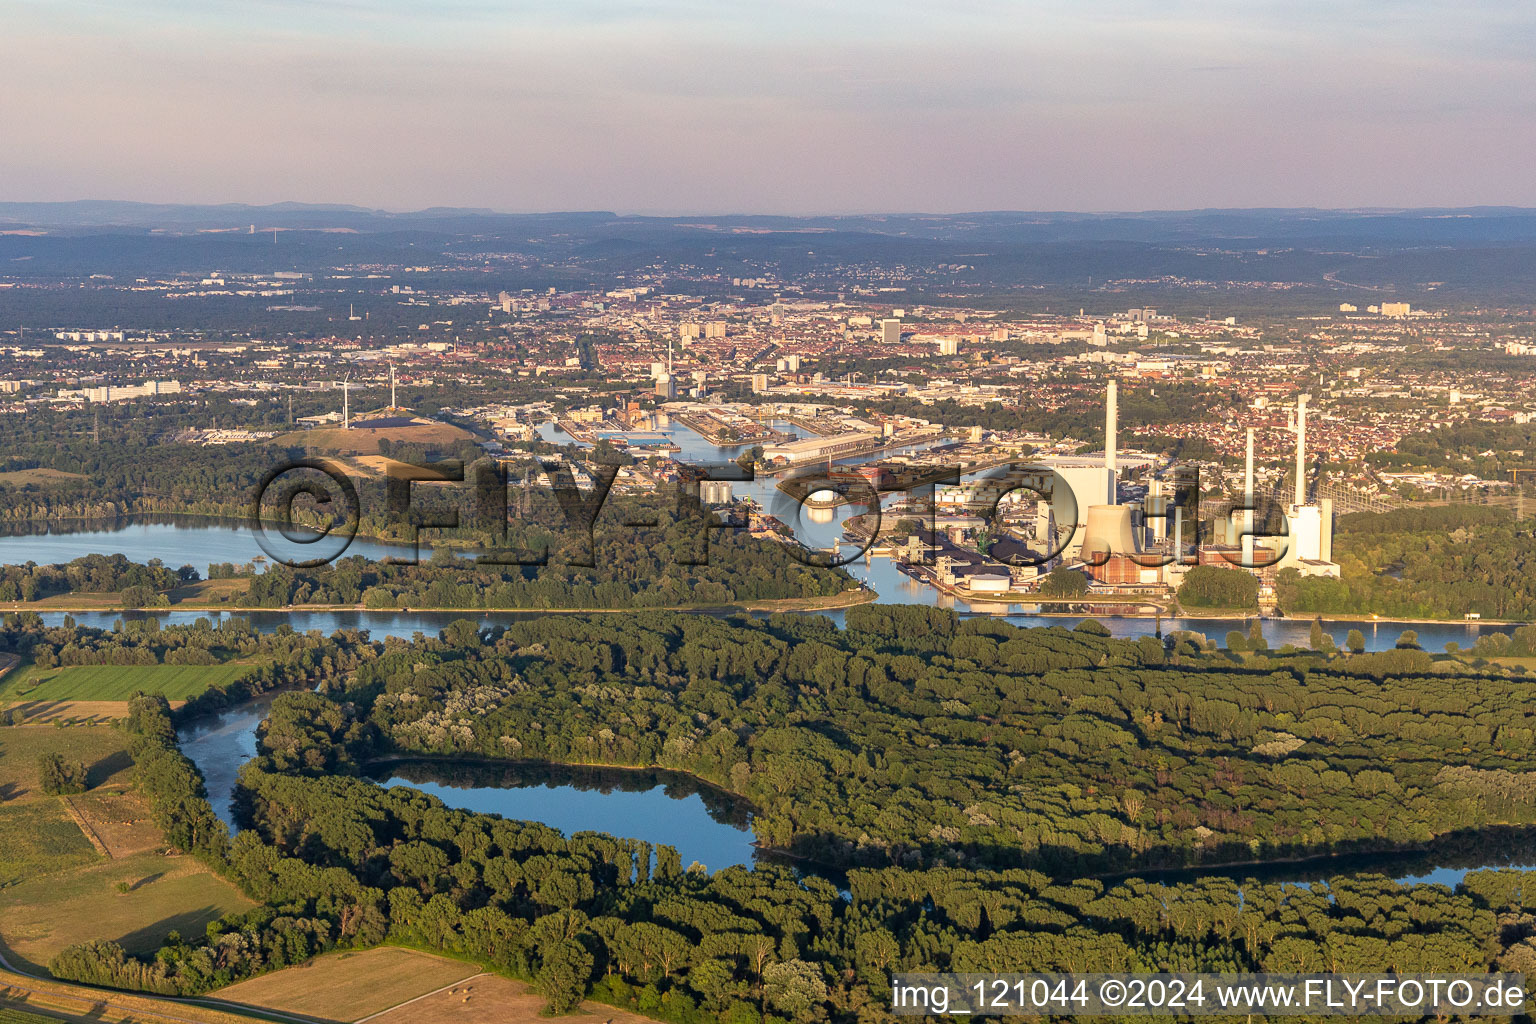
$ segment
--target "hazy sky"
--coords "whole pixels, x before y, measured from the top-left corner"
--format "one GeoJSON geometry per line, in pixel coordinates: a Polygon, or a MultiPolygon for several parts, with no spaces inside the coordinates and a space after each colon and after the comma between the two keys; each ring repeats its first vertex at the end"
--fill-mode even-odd
{"type": "Polygon", "coordinates": [[[1131,210],[1226,206],[1536,205],[1536,6],[1524,0],[1228,0],[961,0],[759,0],[550,0],[546,4],[481,0],[0,0],[0,200],[111,198],[169,202],[347,202],[399,210],[451,204],[513,211],[603,209],[633,212],[839,212],[1022,209],[1131,210]]]}

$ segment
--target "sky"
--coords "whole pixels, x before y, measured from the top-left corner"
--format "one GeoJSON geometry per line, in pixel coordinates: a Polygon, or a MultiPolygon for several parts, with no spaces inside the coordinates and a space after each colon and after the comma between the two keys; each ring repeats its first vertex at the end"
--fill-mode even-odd
{"type": "Polygon", "coordinates": [[[518,212],[595,209],[634,213],[854,213],[1001,210],[1134,210],[1272,206],[1393,207],[1536,204],[1536,6],[1523,0],[1225,0],[757,0],[550,0],[544,3],[482,0],[0,0],[0,201],[123,199],[159,202],[333,202],[396,210],[455,205],[518,212]]]}

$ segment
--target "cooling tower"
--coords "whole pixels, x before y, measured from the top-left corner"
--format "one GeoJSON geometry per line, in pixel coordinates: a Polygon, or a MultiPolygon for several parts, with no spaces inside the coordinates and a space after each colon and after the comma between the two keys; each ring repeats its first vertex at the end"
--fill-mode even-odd
{"type": "Polygon", "coordinates": [[[1081,556],[1084,562],[1091,564],[1103,564],[1112,555],[1131,555],[1137,552],[1133,536],[1130,506],[1102,505],[1088,506],[1081,556]]]}

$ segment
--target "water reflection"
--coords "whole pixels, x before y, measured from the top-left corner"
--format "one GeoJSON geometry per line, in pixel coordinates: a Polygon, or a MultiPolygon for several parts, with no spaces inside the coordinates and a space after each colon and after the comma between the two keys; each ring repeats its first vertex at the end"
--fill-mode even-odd
{"type": "Polygon", "coordinates": [[[394,761],[375,765],[369,776],[386,786],[407,785],[437,797],[450,807],[546,824],[568,835],[589,830],[677,847],[684,867],[695,861],[713,870],[736,865],[749,866],[760,857],[752,842],[750,805],[742,799],[682,774],[650,769],[636,770],[527,763],[493,764],[434,759],[394,761]]]}
{"type": "Polygon", "coordinates": [[[218,817],[233,829],[232,796],[239,770],[256,752],[256,730],[268,714],[276,693],[267,693],[227,710],[202,716],[182,726],[177,733],[182,752],[195,763],[203,775],[211,804],[218,817]]]}
{"type": "MultiPolygon", "coordinates": [[[[157,559],[172,569],[190,564],[206,580],[210,564],[223,563],[267,565],[271,562],[245,521],[210,517],[141,515],[110,520],[64,520],[41,524],[7,524],[0,538],[0,564],[59,564],[90,555],[122,554],[132,562],[146,563],[157,559]]],[[[415,558],[413,548],[354,538],[343,553],[348,556],[360,555],[371,560],[415,558]]],[[[286,558],[305,559],[317,556],[306,544],[284,545],[275,530],[266,535],[276,552],[286,558]]],[[[430,552],[424,544],[422,558],[430,552]]]]}
{"type": "Polygon", "coordinates": [[[1308,884],[1345,876],[1372,874],[1385,876],[1405,885],[1427,883],[1441,884],[1454,888],[1469,872],[1488,869],[1536,870],[1536,828],[1497,826],[1440,837],[1421,850],[1395,852],[1341,854],[1297,861],[1125,873],[1114,877],[1138,877],[1168,884],[1192,881],[1202,877],[1228,877],[1241,881],[1253,880],[1265,884],[1308,884]]]}

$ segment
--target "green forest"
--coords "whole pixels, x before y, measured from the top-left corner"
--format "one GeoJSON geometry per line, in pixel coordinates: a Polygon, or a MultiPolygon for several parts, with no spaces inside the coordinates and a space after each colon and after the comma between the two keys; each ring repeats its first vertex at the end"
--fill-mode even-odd
{"type": "Polygon", "coordinates": [[[1529,683],[1517,675],[1474,670],[1407,649],[1374,655],[1230,655],[1185,636],[1127,641],[1066,629],[1027,630],[924,608],[871,606],[850,611],[845,632],[818,618],[723,619],[662,613],[539,619],[491,631],[460,621],[432,640],[369,642],[355,635],[255,638],[237,626],[93,631],[10,617],[3,638],[9,650],[69,644],[225,651],[261,644],[320,690],[279,696],[236,793],[241,829],[234,837],[213,815],[196,769],[177,749],[172,713],[161,697],[135,697],[127,723],[138,781],[170,841],[204,859],[260,903],[139,960],[109,941],[68,948],[49,967],[60,978],[167,994],[195,994],[329,950],[396,942],[455,954],[534,983],[557,1012],[586,996],[674,1023],[887,1022],[889,971],[1459,971],[1536,970],[1536,873],[1475,871],[1453,890],[1365,875],[1299,887],[1214,877],[1175,882],[1091,877],[1112,866],[1272,858],[1325,849],[1424,844],[1431,835],[1531,820],[1529,683]],[[385,790],[358,774],[370,759],[398,750],[483,759],[667,764],[750,797],[767,836],[824,861],[704,872],[666,846],[459,811],[406,786],[385,790]]]}

